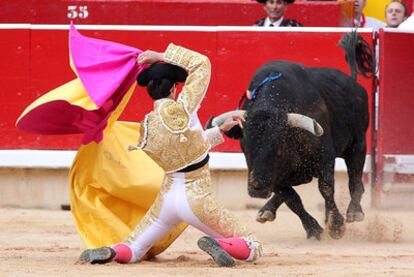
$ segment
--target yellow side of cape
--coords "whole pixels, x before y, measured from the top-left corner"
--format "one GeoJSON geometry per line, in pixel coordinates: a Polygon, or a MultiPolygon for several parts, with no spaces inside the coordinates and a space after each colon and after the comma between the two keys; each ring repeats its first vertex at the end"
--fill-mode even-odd
{"type": "MultiPolygon", "coordinates": [[[[92,142],[81,146],[73,162],[70,172],[70,189],[71,209],[80,235],[87,247],[91,248],[114,244],[123,241],[131,232],[145,214],[157,196],[164,174],[161,168],[142,151],[127,152],[128,145],[136,144],[139,137],[140,124],[129,122],[116,121],[126,105],[135,88],[135,83],[128,91],[117,108],[111,115],[104,133],[104,139],[99,143],[92,142]]],[[[161,240],[154,245],[147,254],[153,256],[165,250],[182,232],[188,225],[183,223],[176,227],[161,240]]],[[[70,91],[77,103],[91,103],[81,99],[88,96],[79,88],[75,88],[71,86],[70,91]],[[77,90],[82,95],[73,95],[77,90]]],[[[72,84],[82,86],[80,82],[72,84]]],[[[74,102],[70,98],[68,102],[74,102]]]]}
{"type": "MultiPolygon", "coordinates": [[[[164,175],[163,171],[141,150],[130,152],[126,151],[126,146],[135,142],[138,136],[140,125],[135,123],[117,121],[114,125],[111,132],[105,135],[104,139],[100,144],[92,143],[81,147],[73,163],[70,174],[70,192],[72,212],[74,216],[78,230],[87,247],[97,247],[114,244],[123,240],[127,237],[145,214],[155,199],[164,175]]],[[[151,256],[156,255],[167,248],[185,228],[187,224],[181,224],[173,230],[154,246],[149,252],[151,256]]]]}

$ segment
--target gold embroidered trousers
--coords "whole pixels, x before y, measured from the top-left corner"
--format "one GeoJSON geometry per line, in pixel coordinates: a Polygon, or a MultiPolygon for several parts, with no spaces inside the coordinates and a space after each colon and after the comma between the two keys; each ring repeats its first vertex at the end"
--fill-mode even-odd
{"type": "Polygon", "coordinates": [[[133,253],[130,263],[140,260],[155,242],[159,240],[173,228],[184,221],[210,236],[216,238],[240,237],[246,240],[246,242],[255,242],[255,247],[251,247],[252,251],[250,261],[258,258],[261,245],[244,226],[241,226],[234,216],[228,211],[220,206],[216,201],[212,194],[210,174],[208,164],[198,169],[187,173],[172,173],[166,174],[158,196],[154,203],[147,213],[129,237],[125,242],[131,249],[133,253]]]}

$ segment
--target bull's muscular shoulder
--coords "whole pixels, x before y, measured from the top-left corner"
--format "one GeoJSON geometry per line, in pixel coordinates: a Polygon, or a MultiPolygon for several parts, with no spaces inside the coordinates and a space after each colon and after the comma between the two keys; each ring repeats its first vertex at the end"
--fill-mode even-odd
{"type": "Polygon", "coordinates": [[[265,78],[269,76],[269,74],[272,75],[275,73],[280,72],[286,77],[288,75],[299,74],[303,74],[306,67],[302,64],[283,60],[273,60],[263,65],[256,71],[252,81],[256,81],[260,82],[265,78]]]}
{"type": "Polygon", "coordinates": [[[170,132],[175,133],[179,133],[183,132],[187,130],[190,122],[190,116],[186,109],[184,104],[182,101],[166,100],[160,106],[158,112],[162,123],[170,132]]]}

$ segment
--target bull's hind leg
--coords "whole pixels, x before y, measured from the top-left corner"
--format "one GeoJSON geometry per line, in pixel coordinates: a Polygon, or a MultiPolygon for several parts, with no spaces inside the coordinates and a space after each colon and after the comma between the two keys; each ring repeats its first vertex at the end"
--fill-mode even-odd
{"type": "Polygon", "coordinates": [[[364,218],[364,214],[360,203],[362,196],[364,192],[364,187],[362,181],[362,176],[366,153],[366,146],[365,139],[363,139],[362,142],[358,142],[354,144],[352,148],[346,153],[345,160],[347,167],[349,179],[349,189],[351,197],[351,200],[348,207],[346,217],[347,222],[362,221],[364,218]]]}
{"type": "Polygon", "coordinates": [[[323,228],[319,224],[305,209],[303,205],[300,197],[295,190],[291,187],[283,187],[281,190],[281,194],[283,197],[287,206],[299,217],[305,230],[307,234],[307,239],[314,237],[319,240],[321,239],[321,235],[323,232],[323,228]]]}
{"type": "Polygon", "coordinates": [[[261,223],[264,223],[268,221],[274,221],[276,217],[276,212],[277,210],[284,201],[280,191],[276,191],[269,201],[259,210],[257,215],[256,220],[261,223]]]}
{"type": "Polygon", "coordinates": [[[340,239],[344,235],[345,231],[344,217],[340,213],[336,205],[334,198],[334,159],[330,162],[325,162],[325,168],[322,169],[322,173],[318,180],[319,189],[325,201],[325,208],[326,216],[325,221],[328,227],[330,237],[336,239],[340,239]]]}

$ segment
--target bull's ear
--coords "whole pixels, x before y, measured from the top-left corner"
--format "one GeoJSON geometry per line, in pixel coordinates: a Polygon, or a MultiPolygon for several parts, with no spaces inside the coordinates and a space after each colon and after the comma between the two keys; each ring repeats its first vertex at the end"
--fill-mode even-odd
{"type": "Polygon", "coordinates": [[[235,139],[241,139],[243,136],[242,129],[237,125],[236,125],[228,131],[223,133],[227,136],[227,137],[235,139]]]}

